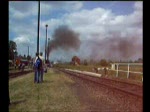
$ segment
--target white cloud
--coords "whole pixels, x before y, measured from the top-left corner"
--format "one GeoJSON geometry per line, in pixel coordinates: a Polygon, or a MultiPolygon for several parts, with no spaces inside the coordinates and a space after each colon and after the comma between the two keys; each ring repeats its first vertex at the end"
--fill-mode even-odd
{"type": "MultiPolygon", "coordinates": [[[[40,23],[40,37],[42,41],[41,44],[42,49],[44,49],[44,45],[45,39],[45,29],[46,29],[45,25],[48,24],[48,36],[51,37],[54,31],[58,26],[63,25],[67,25],[72,29],[78,33],[80,34],[80,39],[83,40],[93,39],[94,40],[99,40],[107,38],[111,38],[114,36],[121,37],[119,38],[128,37],[136,37],[140,44],[142,43],[142,35],[143,31],[142,27],[143,23],[142,15],[143,17],[142,9],[143,11],[142,2],[135,2],[134,8],[134,12],[130,14],[126,15],[116,15],[110,10],[102,8],[96,8],[89,10],[83,9],[82,11],[83,3],[81,2],[75,2],[77,1],[71,2],[67,1],[59,2],[48,2],[44,1],[46,2],[41,2],[41,16],[43,15],[47,15],[47,17],[54,11],[62,9],[68,12],[66,13],[59,18],[51,18],[48,20],[41,20],[40,23]]],[[[12,6],[10,6],[10,18],[11,16],[10,25],[10,31],[16,33],[17,35],[18,36],[14,39],[20,46],[24,44],[21,43],[30,43],[34,45],[34,49],[36,48],[37,26],[37,22],[35,18],[32,17],[37,14],[37,5],[34,1],[25,7],[24,6],[22,10],[18,10],[22,7],[17,7],[16,5],[12,6]],[[27,23],[20,20],[25,19],[23,18],[29,19],[31,20],[27,23]],[[13,17],[16,20],[12,20],[13,17]],[[16,27],[13,26],[18,26],[16,27]]],[[[78,54],[83,54],[81,53],[86,51],[84,50],[86,45],[84,44],[83,46],[82,44],[78,54]]],[[[53,53],[57,55],[57,52],[53,53]]],[[[72,56],[70,55],[68,54],[68,56],[72,56]]],[[[91,50],[88,51],[91,52],[91,50]]]]}
{"type": "Polygon", "coordinates": [[[139,1],[135,2],[134,6],[135,10],[139,10],[142,11],[143,9],[143,2],[141,1],[137,2],[139,1]]]}
{"type": "Polygon", "coordinates": [[[10,2],[9,3],[9,12],[11,17],[15,19],[24,19],[32,15],[35,15],[33,16],[37,15],[38,10],[37,12],[38,6],[36,2],[27,1],[29,2],[25,1],[12,1],[10,2]]]}
{"type": "Polygon", "coordinates": [[[35,56],[35,52],[32,51],[36,51],[36,42],[35,41],[30,39],[28,35],[21,35],[19,36],[13,39],[15,40],[12,41],[16,42],[17,46],[17,50],[19,54],[23,55],[25,55],[23,54],[28,55],[27,52],[28,54],[28,45],[30,49],[30,55],[35,56]]]}
{"type": "Polygon", "coordinates": [[[14,40],[17,44],[28,45],[35,43],[29,39],[28,35],[22,35],[20,36],[15,38],[14,40]]]}
{"type": "Polygon", "coordinates": [[[53,5],[52,7],[51,5],[46,3],[40,2],[40,12],[41,16],[50,15],[53,9],[53,5]]]}
{"type": "Polygon", "coordinates": [[[48,24],[48,28],[52,30],[58,27],[58,26],[63,24],[63,22],[59,19],[52,19],[45,21],[41,21],[41,28],[45,29],[46,28],[45,25],[48,24]]]}
{"type": "MultiPolygon", "coordinates": [[[[28,1],[12,1],[10,2],[9,3],[9,10],[12,18],[19,19],[24,19],[30,16],[37,16],[38,14],[38,2],[28,1]]],[[[40,3],[40,12],[41,16],[50,15],[51,15],[52,11],[60,10],[64,10],[70,12],[72,11],[76,11],[82,8],[83,5],[82,2],[72,1],[73,2],[67,1],[61,2],[60,0],[59,2],[57,1],[54,2],[42,1],[40,3]]]]}
{"type": "MultiPolygon", "coordinates": [[[[50,2],[46,1],[42,1],[41,4],[43,4],[43,7],[47,6],[45,7],[52,7],[50,8],[54,11],[57,10],[61,10],[70,11],[68,12],[72,11],[76,11],[82,8],[83,4],[83,2],[81,1],[50,1],[52,2],[48,1],[50,2]]],[[[47,8],[42,8],[45,9],[47,8]]]]}
{"type": "MultiPolygon", "coordinates": [[[[136,43],[137,43],[140,45],[142,45],[142,41],[143,35],[142,37],[143,30],[141,26],[142,26],[142,10],[140,10],[136,8],[135,9],[133,13],[126,15],[116,15],[110,10],[100,8],[96,8],[92,10],[83,10],[76,12],[65,14],[62,18],[56,19],[52,19],[46,22],[53,26],[49,28],[53,31],[58,26],[63,23],[68,25],[73,29],[80,34],[80,39],[84,41],[85,40],[92,39],[90,40],[104,41],[101,39],[109,38],[118,37],[118,39],[124,38],[129,39],[130,37],[134,37],[136,43]]],[[[92,45],[88,48],[87,49],[87,44],[83,44],[85,45],[81,45],[81,47],[77,54],[81,56],[82,57],[86,57],[84,58],[91,56],[88,54],[92,53],[92,49],[95,49],[93,48],[89,48],[93,46],[92,45]],[[87,51],[86,56],[82,53],[86,51],[87,51]]],[[[108,54],[106,51],[102,50],[104,53],[103,52],[103,57],[105,57],[105,54],[109,55],[108,54]]],[[[116,57],[119,57],[119,54],[116,52],[114,52],[116,57]]],[[[142,56],[141,52],[135,54],[139,55],[137,56],[142,56]]],[[[98,56],[102,56],[102,54],[98,53],[97,59],[100,57],[98,56]]],[[[109,48],[109,46],[105,46],[108,48],[109,48]]]]}
{"type": "Polygon", "coordinates": [[[68,11],[70,12],[71,11],[76,11],[82,8],[83,4],[83,2],[79,1],[65,1],[64,3],[66,4],[64,6],[63,4],[63,8],[68,11]]]}

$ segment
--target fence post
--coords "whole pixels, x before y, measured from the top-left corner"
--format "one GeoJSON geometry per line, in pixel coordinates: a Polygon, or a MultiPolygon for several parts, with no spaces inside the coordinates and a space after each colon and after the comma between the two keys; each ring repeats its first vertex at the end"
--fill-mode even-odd
{"type": "Polygon", "coordinates": [[[118,77],[118,65],[120,64],[116,64],[117,66],[117,70],[116,77],[118,77]]]}
{"type": "Polygon", "coordinates": [[[128,69],[127,76],[127,80],[129,77],[129,63],[128,65],[128,69]]]}

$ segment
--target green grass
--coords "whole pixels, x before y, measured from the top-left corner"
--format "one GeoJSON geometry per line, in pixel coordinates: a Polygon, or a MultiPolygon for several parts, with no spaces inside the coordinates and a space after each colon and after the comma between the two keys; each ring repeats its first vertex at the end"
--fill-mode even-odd
{"type": "Polygon", "coordinates": [[[74,69],[79,70],[92,72],[94,70],[91,70],[95,67],[98,67],[96,68],[101,67],[103,66],[97,65],[78,65],[78,66],[67,64],[59,64],[54,67],[56,68],[63,68],[74,69]]]}
{"type": "MultiPolygon", "coordinates": [[[[143,72],[143,66],[141,64],[140,66],[130,65],[130,71],[139,72],[143,72]]],[[[119,65],[118,69],[121,70],[126,70],[127,71],[128,70],[128,66],[126,65],[119,65]]]]}
{"type": "Polygon", "coordinates": [[[44,82],[39,84],[34,84],[33,82],[33,78],[34,74],[32,73],[29,74],[24,76],[9,80],[9,88],[11,105],[9,107],[9,111],[12,112],[21,112],[19,111],[27,112],[31,112],[35,111],[46,112],[50,111],[51,112],[75,111],[76,112],[78,108],[79,109],[82,109],[82,107],[81,107],[77,97],[72,93],[71,88],[71,87],[74,83],[74,81],[73,81],[64,75],[65,74],[55,73],[54,71],[50,71],[44,75],[44,82]]]}
{"type": "MultiPolygon", "coordinates": [[[[54,67],[59,68],[64,68],[73,69],[85,71],[94,72],[92,69],[95,67],[103,67],[99,65],[94,64],[96,65],[86,65],[88,66],[84,65],[80,65],[76,66],[68,64],[59,64],[54,67]]],[[[142,81],[143,74],[131,73],[130,74],[128,79],[130,79],[136,81],[142,81]]],[[[143,71],[143,66],[130,66],[130,71],[141,72],[143,71]]],[[[127,79],[127,72],[118,72],[118,78],[123,79],[127,79]]],[[[107,70],[107,76],[110,77],[111,77],[115,78],[116,76],[116,71],[109,70],[108,72],[107,70]]],[[[128,66],[124,65],[126,66],[122,65],[124,66],[119,66],[119,70],[123,70],[127,71],[128,70],[128,66]]],[[[105,76],[104,70],[100,70],[98,73],[103,74],[101,75],[105,76]]],[[[109,65],[108,68],[111,68],[109,65]]]]}

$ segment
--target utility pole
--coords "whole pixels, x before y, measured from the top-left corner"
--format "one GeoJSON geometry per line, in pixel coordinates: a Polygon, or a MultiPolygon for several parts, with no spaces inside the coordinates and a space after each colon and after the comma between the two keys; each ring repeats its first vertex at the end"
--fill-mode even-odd
{"type": "Polygon", "coordinates": [[[29,45],[28,47],[28,57],[29,55],[29,45]]]}
{"type": "MultiPolygon", "coordinates": [[[[48,25],[46,23],[45,27],[46,25],[46,35],[45,48],[45,62],[46,64],[46,60],[47,50],[47,29],[48,25]]],[[[48,57],[47,56],[47,58],[48,58],[48,57]]]]}
{"type": "Polygon", "coordinates": [[[16,50],[13,50],[14,54],[14,66],[15,64],[15,58],[16,50]]]}
{"type": "Polygon", "coordinates": [[[48,38],[48,45],[47,56],[47,60],[49,60],[49,48],[50,38],[48,38]]]}
{"type": "Polygon", "coordinates": [[[38,26],[37,39],[37,53],[39,53],[39,32],[40,20],[40,1],[38,1],[38,26]]]}

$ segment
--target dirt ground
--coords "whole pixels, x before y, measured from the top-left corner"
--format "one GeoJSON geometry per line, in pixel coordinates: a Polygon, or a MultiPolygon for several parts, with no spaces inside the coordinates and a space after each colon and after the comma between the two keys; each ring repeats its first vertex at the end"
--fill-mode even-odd
{"type": "Polygon", "coordinates": [[[71,89],[74,93],[79,99],[81,103],[81,104],[84,108],[84,110],[79,110],[79,112],[114,112],[114,111],[121,112],[138,112],[142,112],[143,108],[143,99],[139,98],[135,96],[134,96],[119,92],[115,90],[110,90],[107,88],[103,86],[101,86],[97,84],[90,82],[86,80],[82,80],[78,78],[68,75],[67,76],[69,77],[76,82],[70,87],[71,89]]]}

